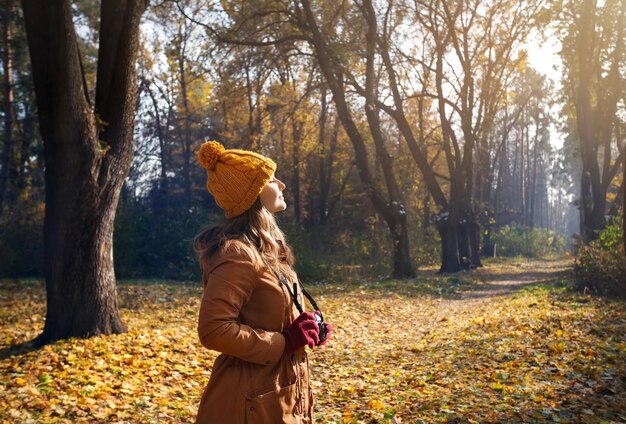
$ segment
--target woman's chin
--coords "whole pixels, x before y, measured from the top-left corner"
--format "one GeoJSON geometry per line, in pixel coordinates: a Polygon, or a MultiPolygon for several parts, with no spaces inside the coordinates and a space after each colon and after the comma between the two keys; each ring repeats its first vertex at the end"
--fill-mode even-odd
{"type": "Polygon", "coordinates": [[[272,207],[268,207],[266,208],[269,212],[274,213],[278,213],[283,211],[286,210],[287,206],[285,202],[284,202],[273,205],[272,207]]]}

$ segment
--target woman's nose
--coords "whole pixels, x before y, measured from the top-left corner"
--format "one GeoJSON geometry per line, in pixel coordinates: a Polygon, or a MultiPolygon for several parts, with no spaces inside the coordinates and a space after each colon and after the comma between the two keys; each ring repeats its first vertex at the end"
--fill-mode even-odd
{"type": "Polygon", "coordinates": [[[286,187],[286,185],[280,180],[278,180],[279,186],[280,191],[283,191],[286,187]]]}

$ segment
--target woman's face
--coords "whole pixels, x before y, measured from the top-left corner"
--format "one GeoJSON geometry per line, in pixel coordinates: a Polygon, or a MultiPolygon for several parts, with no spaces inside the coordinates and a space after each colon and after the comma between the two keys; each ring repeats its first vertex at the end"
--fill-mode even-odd
{"type": "Polygon", "coordinates": [[[270,179],[263,188],[260,194],[260,199],[261,203],[269,212],[273,213],[283,211],[285,210],[287,206],[282,193],[285,188],[285,184],[273,176],[270,179]]]}

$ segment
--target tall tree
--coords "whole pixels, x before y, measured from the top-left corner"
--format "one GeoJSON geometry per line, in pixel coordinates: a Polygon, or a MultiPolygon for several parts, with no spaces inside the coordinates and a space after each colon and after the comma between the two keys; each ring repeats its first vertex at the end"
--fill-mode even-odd
{"type": "MultiPolygon", "coordinates": [[[[299,20],[296,25],[307,35],[307,39],[314,50],[320,69],[332,94],[339,118],[354,148],[357,169],[362,183],[375,210],[383,217],[391,233],[393,248],[393,277],[405,278],[413,276],[414,272],[409,252],[409,244],[405,201],[398,187],[392,163],[392,158],[389,154],[381,131],[374,100],[376,93],[375,85],[377,82],[373,67],[374,63],[373,51],[369,51],[366,58],[366,112],[369,130],[375,145],[376,157],[380,161],[384,176],[385,190],[381,190],[372,173],[369,165],[368,152],[364,137],[357,125],[346,95],[345,73],[335,47],[323,31],[311,3],[307,0],[296,1],[299,20]]],[[[367,37],[376,39],[375,29],[367,28],[367,37]]]]}
{"type": "Polygon", "coordinates": [[[1,55],[3,74],[3,107],[4,119],[3,138],[2,159],[0,163],[0,217],[4,208],[4,202],[11,172],[12,162],[14,122],[14,96],[13,65],[13,40],[12,31],[13,21],[12,17],[13,11],[13,1],[5,1],[1,7],[0,14],[0,19],[2,43],[2,50],[1,55]]]}
{"type": "MultiPolygon", "coordinates": [[[[624,252],[626,256],[626,154],[622,154],[622,178],[621,185],[618,192],[615,200],[613,209],[617,209],[621,207],[622,219],[622,231],[624,252]]],[[[619,126],[616,130],[618,140],[618,144],[621,140],[621,136],[622,132],[619,126]]],[[[624,139],[622,144],[621,151],[626,151],[626,139],[624,139]]],[[[624,102],[626,105],[626,101],[624,102]]]]}
{"type": "Polygon", "coordinates": [[[623,158],[614,161],[615,143],[615,131],[618,120],[618,106],[625,88],[623,63],[626,56],[625,7],[623,0],[612,0],[600,3],[595,0],[581,0],[566,2],[564,10],[565,32],[562,55],[566,64],[566,76],[570,90],[567,94],[575,109],[575,127],[571,130],[577,135],[582,166],[579,203],[581,218],[581,232],[586,241],[594,240],[603,226],[607,207],[607,190],[618,171],[623,158]]]}
{"type": "MultiPolygon", "coordinates": [[[[413,265],[410,258],[405,203],[395,181],[394,170],[391,166],[392,160],[381,131],[377,128],[376,117],[370,113],[365,131],[359,128],[359,115],[353,111],[350,102],[348,88],[344,80],[345,74],[341,63],[341,54],[331,33],[339,15],[343,9],[343,5],[319,4],[304,0],[291,3],[269,2],[246,8],[236,2],[224,2],[231,23],[225,27],[220,23],[217,30],[211,25],[203,24],[219,42],[237,46],[261,47],[280,46],[279,54],[288,55],[292,50],[302,54],[301,46],[297,42],[307,42],[312,50],[318,66],[333,97],[336,112],[354,149],[356,167],[362,184],[376,212],[383,217],[391,233],[393,250],[393,275],[397,277],[408,277],[414,275],[413,265]],[[374,140],[376,160],[380,163],[383,170],[382,182],[373,174],[366,140],[369,135],[374,140]]],[[[368,72],[368,87],[376,85],[374,72],[368,72]]]]}
{"type": "Polygon", "coordinates": [[[113,223],[120,192],[131,163],[136,96],[135,73],[140,18],[147,7],[148,0],[109,0],[101,2],[97,80],[95,91],[95,107],[91,105],[83,75],[76,31],[72,17],[72,2],[68,0],[22,0],[33,74],[41,134],[44,142],[46,201],[44,228],[45,271],[47,302],[46,320],[43,332],[35,341],[40,344],[67,337],[117,333],[126,331],[118,312],[112,249],[113,223]]]}
{"type": "MultiPolygon", "coordinates": [[[[386,72],[386,82],[394,104],[376,99],[375,104],[395,120],[423,177],[430,194],[440,210],[435,218],[442,245],[442,272],[456,272],[460,266],[460,259],[465,257],[465,263],[480,265],[479,250],[479,229],[473,189],[476,164],[474,160],[475,148],[480,147],[479,175],[487,174],[490,166],[487,142],[493,132],[495,115],[502,103],[507,81],[520,59],[513,59],[514,52],[534,24],[533,17],[539,5],[534,1],[518,9],[506,2],[480,2],[469,0],[453,3],[434,1],[417,2],[414,6],[414,20],[403,23],[405,13],[394,13],[393,3],[389,3],[386,11],[380,12],[383,30],[377,31],[376,11],[371,2],[363,1],[363,10],[370,10],[365,16],[368,26],[379,34],[370,41],[377,49],[386,72]],[[434,168],[436,161],[430,161],[423,134],[423,121],[413,126],[406,107],[415,98],[436,98],[436,110],[440,123],[441,143],[448,169],[447,178],[439,178],[434,168]],[[409,24],[425,29],[419,41],[421,57],[410,54],[402,44],[394,41],[394,28],[402,28],[409,24]],[[423,85],[417,91],[413,86],[413,77],[423,85]]],[[[367,90],[360,87],[355,76],[351,81],[357,90],[368,98],[367,90]]],[[[478,179],[481,184],[492,184],[490,179],[483,177],[478,179]]]]}

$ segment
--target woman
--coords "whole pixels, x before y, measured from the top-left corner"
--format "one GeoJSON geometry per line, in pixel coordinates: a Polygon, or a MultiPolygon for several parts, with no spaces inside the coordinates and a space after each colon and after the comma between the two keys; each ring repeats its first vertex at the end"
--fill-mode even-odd
{"type": "Polygon", "coordinates": [[[211,141],[203,144],[198,153],[198,160],[208,173],[207,188],[227,217],[223,224],[204,230],[195,237],[194,246],[202,266],[204,291],[199,314],[198,331],[201,342],[207,348],[221,352],[214,364],[209,382],[202,396],[196,423],[312,423],[313,399],[309,383],[309,369],[305,346],[310,348],[324,344],[330,336],[330,332],[320,340],[320,326],[312,313],[297,311],[304,303],[293,267],[294,258],[282,232],[277,225],[273,214],[287,208],[282,192],[286,186],[273,176],[277,165],[271,160],[253,152],[241,150],[225,150],[221,144],[211,141]]]}

